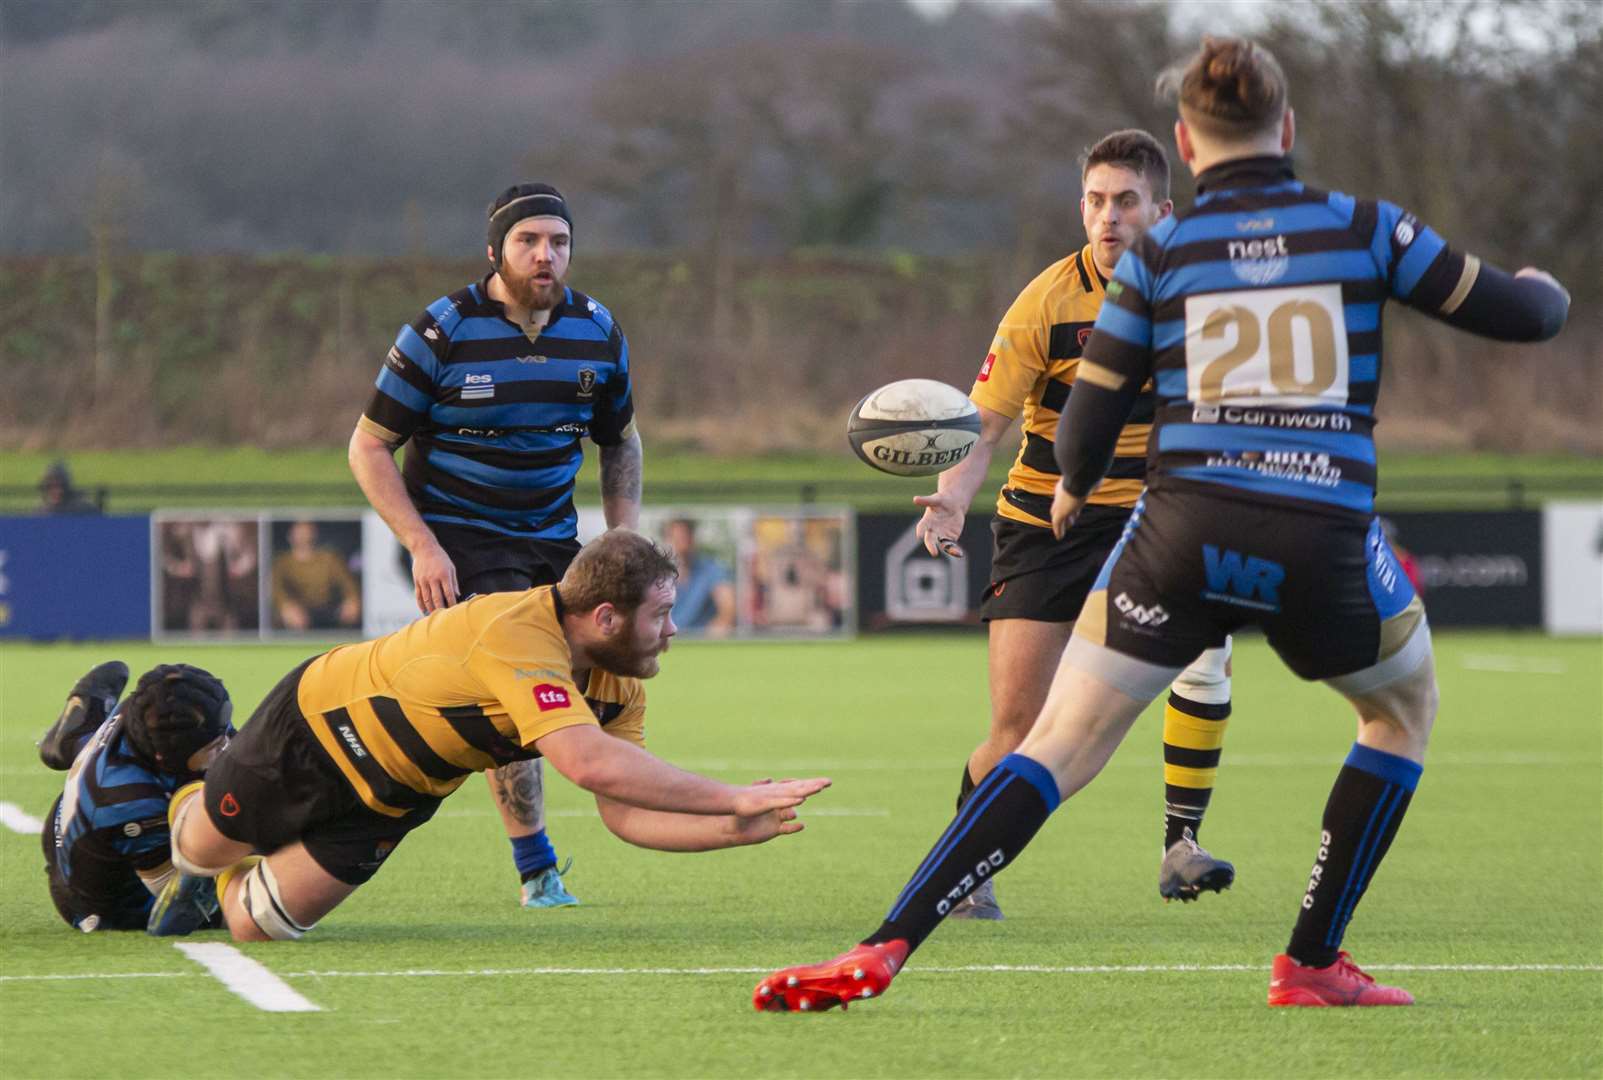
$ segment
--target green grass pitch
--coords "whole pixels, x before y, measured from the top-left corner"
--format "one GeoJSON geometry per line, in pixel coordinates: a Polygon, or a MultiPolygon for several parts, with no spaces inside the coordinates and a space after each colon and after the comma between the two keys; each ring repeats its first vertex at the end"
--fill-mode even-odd
{"type": "MultiPolygon", "coordinates": [[[[1503,634],[1440,634],[1436,644],[1444,700],[1424,778],[1402,831],[1346,940],[1359,962],[1418,996],[1414,1009],[1270,1010],[1264,1004],[1269,958],[1283,947],[1311,864],[1323,799],[1354,730],[1336,695],[1291,678],[1258,639],[1238,643],[1235,713],[1203,842],[1238,865],[1237,887],[1190,905],[1164,905],[1155,893],[1162,797],[1158,710],[1149,710],[1099,781],[1064,807],[998,886],[1005,922],[943,925],[883,1000],[821,1015],[756,1015],[748,1002],[760,970],[827,957],[869,932],[950,816],[959,770],[987,716],[983,642],[975,636],[890,637],[847,644],[682,644],[649,687],[648,742],[664,758],[731,780],[825,773],[836,783],[806,809],[807,831],[764,847],[696,856],[634,850],[606,834],[586,795],[559,779],[549,780],[550,826],[583,907],[542,913],[519,910],[509,851],[482,781],[473,779],[400,848],[381,873],[303,942],[241,946],[322,1011],[272,1014],[251,1006],[167,942],[132,934],[76,934],[58,920],[46,897],[37,837],[0,829],[0,1075],[8,1077],[789,1076],[1599,1076],[1603,1071],[1603,658],[1598,642],[1503,634]]],[[[178,658],[213,668],[247,710],[306,651],[279,647],[7,646],[0,655],[0,799],[42,817],[61,779],[37,764],[32,745],[81,671],[115,655],[136,668],[178,658]]]]}

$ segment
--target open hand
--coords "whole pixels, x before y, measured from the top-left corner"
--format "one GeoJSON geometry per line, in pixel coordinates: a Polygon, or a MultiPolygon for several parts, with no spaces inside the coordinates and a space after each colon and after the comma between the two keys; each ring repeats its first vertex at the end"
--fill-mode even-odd
{"type": "Polygon", "coordinates": [[[939,556],[943,554],[956,558],[964,558],[964,553],[959,543],[965,522],[966,508],[950,495],[938,492],[930,495],[913,497],[913,503],[924,508],[924,513],[914,530],[930,555],[939,556]]]}

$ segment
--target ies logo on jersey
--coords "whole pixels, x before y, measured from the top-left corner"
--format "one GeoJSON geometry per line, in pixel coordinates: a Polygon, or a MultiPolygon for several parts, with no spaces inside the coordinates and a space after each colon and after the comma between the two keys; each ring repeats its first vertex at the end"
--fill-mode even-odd
{"type": "Polygon", "coordinates": [[[571,698],[566,688],[551,683],[542,683],[535,686],[532,691],[534,699],[540,711],[548,711],[567,708],[571,707],[571,698]]]}

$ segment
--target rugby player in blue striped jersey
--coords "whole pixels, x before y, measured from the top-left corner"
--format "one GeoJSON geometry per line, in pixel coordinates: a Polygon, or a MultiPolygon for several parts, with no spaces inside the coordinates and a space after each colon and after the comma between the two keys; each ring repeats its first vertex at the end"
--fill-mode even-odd
{"type": "MultiPolygon", "coordinates": [[[[417,603],[424,615],[453,605],[460,597],[550,585],[559,580],[579,549],[573,485],[583,459],[582,436],[598,445],[603,514],[608,527],[637,527],[641,493],[642,444],[634,421],[627,339],[607,308],[565,284],[572,249],[573,217],[560,191],[544,183],[525,183],[504,190],[489,206],[487,248],[491,269],[483,279],[438,300],[401,331],[381,367],[373,394],[349,443],[349,464],[365,495],[411,556],[417,603]],[[408,444],[404,469],[397,467],[393,453],[408,444]]],[[[513,762],[486,774],[513,849],[524,907],[562,907],[578,903],[565,886],[544,823],[542,765],[536,760],[513,762]]]]}
{"type": "Polygon", "coordinates": [[[1529,266],[1512,276],[1450,247],[1430,229],[1392,204],[1306,188],[1290,169],[1294,124],[1284,78],[1273,56],[1246,40],[1209,38],[1195,55],[1159,80],[1179,97],[1176,143],[1200,188],[1193,210],[1156,224],[1121,257],[1060,422],[1054,449],[1062,478],[1054,495],[1052,525],[1059,536],[1073,523],[1112,461],[1124,415],[1150,377],[1157,395],[1146,491],[1086,601],[1043,710],[1023,742],[978,787],[909,882],[877,931],[830,962],[780,970],[757,985],[753,1004],[763,1010],[816,1010],[880,994],[955,903],[1014,861],[1052,812],[1098,775],[1145,706],[1217,636],[1254,623],[1296,675],[1329,683],[1358,713],[1357,736],[1324,806],[1314,863],[1286,949],[1272,960],[1268,1002],[1272,1006],[1411,1005],[1408,991],[1375,983],[1341,947],[1354,913],[1392,843],[1419,781],[1438,697],[1425,610],[1387,544],[1373,510],[1375,458],[1371,433],[1380,374],[1380,307],[1392,298],[1454,326],[1504,341],[1542,341],[1557,335],[1567,318],[1569,295],[1550,275],[1529,266]]]}
{"type": "Polygon", "coordinates": [[[81,932],[155,929],[170,936],[222,924],[209,880],[184,892],[181,902],[158,906],[156,898],[174,878],[167,814],[171,797],[180,786],[202,775],[233,734],[231,699],[220,681],[204,670],[186,665],[161,665],[144,674],[126,699],[119,700],[130,675],[126,665],[114,660],[99,665],[77,681],[60,716],[37,745],[45,766],[68,774],[62,792],[49,811],[41,836],[50,897],[62,919],[81,932]]]}

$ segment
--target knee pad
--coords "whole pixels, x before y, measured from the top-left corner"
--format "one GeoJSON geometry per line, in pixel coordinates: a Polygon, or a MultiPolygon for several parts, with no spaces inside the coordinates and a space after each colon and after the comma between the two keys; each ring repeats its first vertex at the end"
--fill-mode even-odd
{"type": "Polygon", "coordinates": [[[169,809],[171,862],[179,872],[193,876],[214,877],[229,867],[206,867],[193,862],[181,852],[179,841],[183,824],[198,805],[203,807],[205,797],[198,782],[180,789],[175,794],[169,809]]]}
{"type": "Polygon", "coordinates": [[[315,923],[309,926],[302,926],[289,917],[282,903],[277,882],[268,862],[264,859],[245,875],[242,884],[244,906],[254,922],[272,940],[296,940],[315,927],[315,923]]]}
{"type": "Polygon", "coordinates": [[[1230,659],[1232,650],[1231,640],[1227,637],[1223,646],[1205,650],[1176,679],[1172,686],[1173,692],[1181,698],[1201,704],[1224,705],[1231,701],[1230,659]]]}

